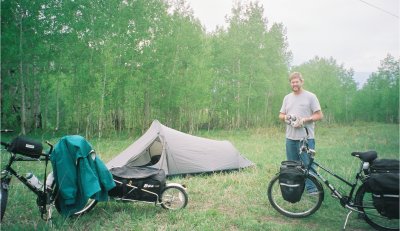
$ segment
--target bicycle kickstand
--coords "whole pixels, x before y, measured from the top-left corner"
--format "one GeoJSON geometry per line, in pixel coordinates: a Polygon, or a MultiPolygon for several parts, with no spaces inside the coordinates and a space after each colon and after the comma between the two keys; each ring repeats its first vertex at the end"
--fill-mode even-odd
{"type": "Polygon", "coordinates": [[[343,228],[344,231],[346,228],[346,227],[350,214],[354,211],[350,210],[347,215],[345,221],[343,228]]]}

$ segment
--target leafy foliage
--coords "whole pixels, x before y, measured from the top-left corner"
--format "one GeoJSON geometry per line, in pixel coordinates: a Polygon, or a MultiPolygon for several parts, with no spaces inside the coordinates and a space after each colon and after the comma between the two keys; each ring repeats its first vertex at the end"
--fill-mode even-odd
{"type": "Polygon", "coordinates": [[[268,24],[263,7],[257,3],[243,4],[239,2],[233,7],[232,14],[227,20],[229,26],[210,33],[206,32],[184,1],[142,0],[110,1],[99,0],[89,1],[17,1],[3,0],[1,6],[2,13],[1,28],[2,37],[1,94],[2,127],[18,129],[23,133],[39,129],[46,131],[59,131],[84,134],[88,137],[124,131],[134,133],[147,128],[152,119],[159,119],[164,123],[180,130],[193,132],[199,129],[256,127],[274,124],[284,95],[289,91],[287,77],[290,69],[302,71],[306,79],[306,87],[317,94],[329,122],[351,122],[357,119],[398,123],[399,85],[399,61],[388,54],[378,71],[372,75],[363,89],[357,90],[353,77],[353,71],[345,69],[333,59],[316,58],[297,67],[290,67],[291,53],[288,48],[284,24],[268,24]]]}
{"type": "Polygon", "coordinates": [[[399,122],[399,80],[400,72],[399,68],[400,59],[396,60],[393,56],[389,55],[382,61],[377,73],[372,73],[366,84],[357,96],[356,101],[355,113],[358,117],[368,121],[375,121],[397,123],[399,122]]]}

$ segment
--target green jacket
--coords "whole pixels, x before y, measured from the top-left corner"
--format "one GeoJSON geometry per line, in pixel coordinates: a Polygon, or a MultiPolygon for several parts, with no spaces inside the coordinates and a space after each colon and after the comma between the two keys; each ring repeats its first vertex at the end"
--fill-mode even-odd
{"type": "Polygon", "coordinates": [[[53,172],[56,184],[59,191],[59,197],[57,202],[63,216],[68,216],[82,209],[90,198],[100,201],[108,201],[108,191],[115,187],[115,183],[110,172],[98,156],[95,155],[92,146],[83,137],[76,135],[64,136],[56,145],[50,157],[53,168],[53,172]]]}

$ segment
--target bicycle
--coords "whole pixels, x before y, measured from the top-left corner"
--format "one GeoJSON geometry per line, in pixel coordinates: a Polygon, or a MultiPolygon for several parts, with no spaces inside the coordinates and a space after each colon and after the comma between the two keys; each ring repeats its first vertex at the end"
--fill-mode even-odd
{"type": "MultiPolygon", "coordinates": [[[[54,205],[55,195],[51,187],[46,187],[46,178],[44,176],[43,184],[33,175],[24,176],[19,174],[12,166],[15,162],[30,161],[37,161],[45,163],[45,176],[47,172],[47,167],[53,147],[53,145],[46,141],[46,143],[51,147],[48,153],[42,152],[43,148],[41,143],[22,137],[17,137],[10,143],[8,143],[1,141],[1,145],[7,150],[10,155],[7,163],[1,172],[1,192],[0,196],[1,200],[0,221],[2,221],[7,206],[9,185],[10,185],[12,176],[16,178],[32,191],[37,197],[36,201],[41,214],[41,218],[47,221],[52,218],[52,209],[54,205]],[[22,144],[24,142],[26,144],[15,149],[16,145],[22,144]],[[35,179],[35,182],[30,179],[35,179]]],[[[6,133],[13,132],[13,130],[9,130],[1,130],[1,133],[6,133]]]]}
{"type": "Polygon", "coordinates": [[[308,147],[308,131],[305,127],[307,136],[300,140],[300,149],[298,154],[302,163],[301,169],[304,174],[305,179],[310,180],[316,187],[317,191],[310,193],[303,187],[301,198],[298,202],[292,203],[283,198],[281,187],[279,180],[279,172],[269,183],[267,191],[268,199],[273,208],[283,215],[292,218],[302,218],[310,216],[319,209],[324,199],[324,190],[322,182],[329,188],[333,197],[338,199],[341,205],[349,210],[344,223],[343,229],[345,229],[351,212],[356,212],[372,227],[379,230],[399,230],[399,218],[390,219],[380,214],[373,204],[372,195],[367,184],[370,173],[370,165],[377,157],[376,151],[358,152],[352,152],[351,155],[360,159],[360,167],[356,173],[354,182],[350,182],[315,161],[315,150],[308,147]],[[347,195],[341,193],[316,170],[318,168],[323,170],[351,188],[347,195]],[[301,156],[302,152],[308,155],[310,160],[306,167],[301,156]]]}
{"type": "MultiPolygon", "coordinates": [[[[0,221],[2,221],[6,210],[8,198],[9,185],[11,184],[11,180],[13,176],[21,182],[31,191],[37,196],[36,202],[42,219],[51,224],[52,214],[54,207],[59,214],[61,209],[57,206],[58,194],[58,190],[56,186],[52,172],[47,175],[47,168],[53,148],[53,145],[47,141],[45,142],[50,148],[48,152],[43,152],[43,147],[41,143],[26,137],[18,136],[10,143],[1,141],[1,145],[9,154],[9,158],[7,163],[3,168],[1,172],[0,191],[0,199],[1,203],[0,210],[0,221]],[[44,163],[45,164],[44,171],[44,178],[42,182],[35,176],[31,173],[24,176],[19,173],[13,168],[13,164],[24,161],[44,163]]],[[[85,208],[70,215],[73,216],[79,216],[89,211],[92,207],[86,205],[85,208]]],[[[6,129],[1,131],[1,133],[9,133],[14,131],[6,129]]],[[[93,203],[90,200],[88,204],[93,203]]]]}
{"type": "MultiPolygon", "coordinates": [[[[15,177],[31,190],[37,197],[37,205],[41,214],[41,218],[48,222],[52,220],[52,213],[55,208],[58,213],[62,214],[59,201],[61,197],[52,171],[47,176],[47,168],[50,157],[53,151],[53,145],[47,141],[46,142],[50,147],[49,152],[43,152],[42,144],[26,137],[18,136],[10,143],[1,141],[1,145],[5,148],[10,155],[7,163],[4,167],[1,173],[0,192],[1,205],[0,214],[0,221],[2,221],[7,206],[9,185],[13,176],[15,177]],[[36,161],[45,163],[43,184],[31,173],[26,176],[20,175],[11,165],[22,161],[36,161]]],[[[139,168],[127,168],[131,172],[128,179],[114,176],[117,187],[109,191],[110,198],[120,201],[142,201],[156,204],[168,210],[177,210],[186,207],[188,202],[188,198],[185,186],[177,183],[166,183],[165,174],[162,170],[143,167],[139,168]]],[[[87,213],[93,209],[98,201],[90,198],[83,208],[67,216],[72,217],[76,217],[87,213]]],[[[2,133],[8,132],[12,132],[12,130],[1,130],[2,133]]],[[[95,155],[95,151],[93,150],[89,153],[95,155]]]]}

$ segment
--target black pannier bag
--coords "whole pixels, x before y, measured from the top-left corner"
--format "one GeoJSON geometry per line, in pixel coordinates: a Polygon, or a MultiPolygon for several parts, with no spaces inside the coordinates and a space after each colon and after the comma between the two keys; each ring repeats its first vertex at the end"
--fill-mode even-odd
{"type": "Polygon", "coordinates": [[[399,195],[389,194],[372,194],[373,204],[374,206],[381,215],[391,219],[399,219],[399,205],[400,207],[399,199],[399,195]]]}
{"type": "Polygon", "coordinates": [[[289,202],[294,203],[300,201],[302,195],[305,187],[305,172],[301,161],[283,161],[280,166],[279,181],[281,192],[284,199],[289,202]]]}
{"type": "Polygon", "coordinates": [[[160,169],[156,169],[149,167],[134,167],[125,166],[121,167],[109,169],[117,186],[108,192],[109,196],[114,197],[125,199],[146,201],[153,202],[157,201],[157,195],[159,195],[165,187],[166,183],[166,176],[164,170],[160,169]]]}
{"type": "Polygon", "coordinates": [[[17,136],[19,137],[14,138],[11,143],[7,150],[13,153],[20,154],[30,157],[35,158],[39,158],[42,153],[43,149],[43,145],[39,142],[23,136],[17,136]]]}
{"type": "Polygon", "coordinates": [[[370,176],[367,182],[368,184],[368,189],[372,194],[373,204],[378,211],[381,215],[390,218],[394,218],[399,219],[399,205],[400,207],[399,198],[399,160],[391,159],[376,159],[372,164],[370,168],[370,176]]]}

